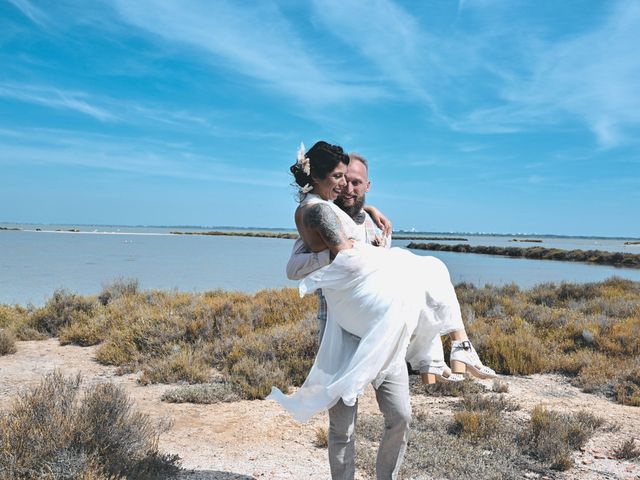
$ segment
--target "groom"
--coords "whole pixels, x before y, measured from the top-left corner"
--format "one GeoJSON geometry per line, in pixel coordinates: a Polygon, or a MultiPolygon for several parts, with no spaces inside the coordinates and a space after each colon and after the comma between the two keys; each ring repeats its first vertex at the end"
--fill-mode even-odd
{"type": "MultiPolygon", "coordinates": [[[[376,464],[377,480],[395,480],[401,465],[408,438],[411,413],[407,370],[403,368],[401,373],[387,376],[382,383],[375,391],[377,401],[384,418],[385,428],[378,452],[376,464]]],[[[335,203],[344,211],[363,229],[365,241],[374,245],[389,247],[391,242],[389,225],[385,233],[377,234],[375,225],[372,219],[364,209],[365,196],[370,187],[367,160],[352,152],[346,175],[347,184],[335,203]]],[[[329,435],[328,444],[330,468],[333,480],[353,480],[355,473],[355,426],[357,415],[357,403],[353,406],[346,406],[341,399],[329,410],[329,435]]],[[[287,265],[287,275],[289,279],[300,280],[310,273],[330,263],[330,250],[313,253],[309,252],[300,238],[294,245],[291,257],[287,265]]],[[[318,320],[321,340],[325,328],[327,317],[327,305],[322,293],[318,290],[319,300],[318,320]]]]}

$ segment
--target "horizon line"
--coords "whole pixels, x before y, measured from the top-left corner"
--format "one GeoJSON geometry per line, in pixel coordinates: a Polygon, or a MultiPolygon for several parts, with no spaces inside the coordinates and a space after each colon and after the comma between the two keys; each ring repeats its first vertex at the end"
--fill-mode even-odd
{"type": "MultiPolygon", "coordinates": [[[[137,228],[188,228],[197,229],[254,230],[277,231],[297,231],[292,227],[266,227],[244,226],[212,225],[213,226],[201,225],[158,225],[132,224],[64,223],[26,222],[10,222],[0,221],[0,225],[44,225],[51,226],[53,225],[69,227],[75,226],[80,227],[114,227],[137,228]]],[[[611,236],[599,235],[577,235],[542,233],[528,232],[530,233],[513,233],[458,231],[423,231],[412,229],[397,229],[392,233],[403,234],[416,234],[459,235],[490,236],[507,237],[512,236],[519,237],[532,236],[550,238],[604,239],[617,240],[640,240],[640,236],[625,236],[615,235],[611,236]]]]}

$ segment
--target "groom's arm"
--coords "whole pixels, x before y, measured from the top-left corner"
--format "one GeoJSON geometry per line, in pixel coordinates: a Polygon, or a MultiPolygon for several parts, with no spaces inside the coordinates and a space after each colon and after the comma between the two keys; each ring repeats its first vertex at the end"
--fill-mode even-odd
{"type": "Polygon", "coordinates": [[[329,249],[314,253],[309,251],[306,246],[299,237],[295,242],[286,269],[287,277],[291,280],[301,280],[309,274],[318,269],[330,263],[330,253],[329,249]]]}
{"type": "Polygon", "coordinates": [[[390,237],[392,232],[392,224],[382,212],[372,205],[364,205],[363,209],[370,217],[373,221],[376,226],[380,229],[385,237],[390,237]]]}

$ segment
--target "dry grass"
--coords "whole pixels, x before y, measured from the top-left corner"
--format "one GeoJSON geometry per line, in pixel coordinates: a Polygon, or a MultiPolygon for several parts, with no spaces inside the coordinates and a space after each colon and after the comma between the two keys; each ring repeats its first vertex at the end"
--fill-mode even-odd
{"type": "Polygon", "coordinates": [[[469,395],[486,392],[486,388],[482,384],[467,378],[460,382],[445,382],[428,385],[424,385],[418,376],[412,376],[410,379],[410,390],[412,394],[425,394],[436,397],[461,397],[469,395]]]}
{"type": "Polygon", "coordinates": [[[495,395],[467,394],[458,405],[459,409],[454,415],[454,422],[450,428],[451,432],[466,438],[473,443],[479,443],[499,433],[502,421],[502,413],[517,410],[519,406],[507,400],[502,396],[495,395]]]}
{"type": "Polygon", "coordinates": [[[10,331],[0,328],[0,356],[11,354],[15,353],[17,351],[15,343],[15,337],[10,331]]]}
{"type": "Polygon", "coordinates": [[[147,416],[134,411],[123,389],[112,384],[100,384],[92,387],[80,398],[79,391],[80,377],[66,378],[57,371],[46,376],[39,385],[18,396],[9,411],[0,416],[0,479],[21,479],[44,478],[53,480],[82,478],[104,480],[118,478],[155,479],[173,477],[179,470],[177,457],[161,454],[157,447],[159,428],[151,423],[147,416]]]}
{"type": "Polygon", "coordinates": [[[327,427],[316,427],[314,445],[318,448],[328,448],[328,441],[329,433],[327,427]]]}
{"type": "Polygon", "coordinates": [[[622,443],[621,445],[614,450],[614,454],[615,458],[623,460],[632,460],[640,458],[640,448],[637,447],[635,442],[633,438],[630,438],[622,443]]]}
{"type": "Polygon", "coordinates": [[[532,412],[530,421],[526,429],[521,434],[520,443],[527,448],[530,454],[536,458],[550,465],[553,469],[562,471],[567,470],[573,466],[573,461],[571,452],[583,446],[597,428],[601,426],[603,422],[587,412],[580,412],[571,415],[550,411],[543,407],[537,406],[532,412]]]}
{"type": "MultiPolygon", "coordinates": [[[[141,290],[136,280],[119,280],[105,287],[97,297],[82,297],[59,289],[42,308],[0,305],[0,327],[19,340],[45,338],[58,335],[62,344],[99,345],[96,355],[99,362],[120,367],[120,372],[141,372],[142,383],[171,382],[206,383],[211,381],[212,368],[221,371],[243,398],[263,398],[274,384],[284,390],[302,383],[313,361],[316,349],[315,296],[300,299],[295,289],[264,290],[252,295],[218,290],[199,294],[141,290]]],[[[543,284],[524,291],[513,285],[479,288],[461,283],[456,287],[468,331],[483,361],[501,374],[563,373],[571,376],[574,384],[586,391],[606,395],[626,405],[640,405],[640,363],[640,283],[614,278],[604,282],[587,284],[543,284]]],[[[472,386],[435,384],[430,394],[461,395],[472,386]]]]}
{"type": "Polygon", "coordinates": [[[172,389],[166,392],[162,396],[162,400],[171,403],[184,403],[207,404],[226,402],[233,402],[238,401],[240,397],[233,387],[229,384],[224,382],[216,382],[204,384],[183,386],[172,389]]]}
{"type": "MultiPolygon", "coordinates": [[[[527,478],[527,474],[537,477],[555,477],[553,470],[564,469],[570,466],[573,451],[581,447],[602,422],[588,414],[564,415],[539,408],[534,409],[529,420],[523,420],[521,415],[511,414],[520,407],[499,394],[476,394],[465,395],[457,405],[453,421],[447,416],[435,415],[429,410],[416,412],[402,470],[402,478],[421,479],[447,479],[466,478],[517,479],[527,478]]],[[[356,454],[357,467],[375,479],[375,463],[378,443],[383,430],[382,415],[363,415],[358,419],[357,430],[358,442],[356,454]]]]}
{"type": "Polygon", "coordinates": [[[492,391],[495,393],[507,393],[509,390],[509,386],[507,382],[502,381],[498,379],[495,379],[492,384],[492,391]]]}
{"type": "Polygon", "coordinates": [[[640,351],[640,283],[614,278],[603,282],[583,284],[541,284],[529,290],[521,290],[516,286],[476,288],[462,283],[457,289],[471,338],[483,361],[502,374],[524,374],[558,372],[571,375],[575,385],[587,391],[614,397],[621,403],[633,405],[640,400],[640,378],[634,374],[639,368],[637,357],[640,351]]]}

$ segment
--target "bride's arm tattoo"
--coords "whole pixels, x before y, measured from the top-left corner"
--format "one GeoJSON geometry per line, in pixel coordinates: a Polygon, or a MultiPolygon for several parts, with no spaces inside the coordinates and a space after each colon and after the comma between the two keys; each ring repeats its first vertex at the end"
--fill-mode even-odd
{"type": "Polygon", "coordinates": [[[342,230],[336,215],[329,206],[322,204],[316,204],[308,207],[303,214],[303,221],[305,226],[316,229],[324,240],[325,240],[330,248],[337,246],[347,241],[346,237],[342,230]]]}

